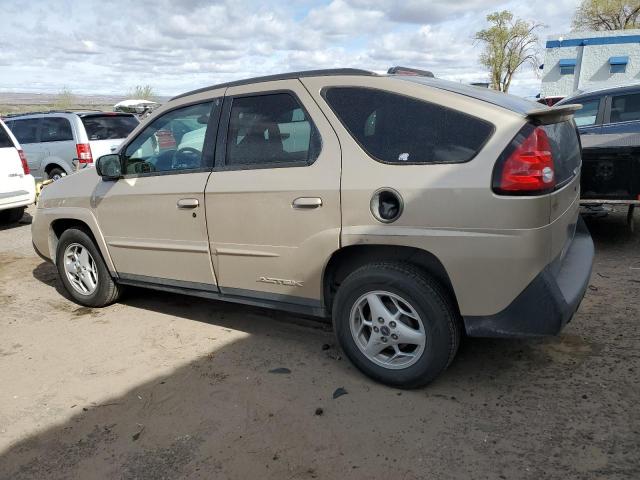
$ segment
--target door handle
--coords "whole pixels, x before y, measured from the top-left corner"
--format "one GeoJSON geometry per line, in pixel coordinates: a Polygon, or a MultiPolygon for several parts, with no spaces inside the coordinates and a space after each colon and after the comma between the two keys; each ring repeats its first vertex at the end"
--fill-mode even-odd
{"type": "Polygon", "coordinates": [[[198,207],[199,205],[199,201],[198,199],[190,198],[186,198],[178,200],[177,204],[177,208],[182,209],[193,209],[198,207]]]}
{"type": "Polygon", "coordinates": [[[322,206],[322,199],[317,197],[300,197],[295,199],[292,203],[292,207],[296,209],[314,209],[322,206]]]}

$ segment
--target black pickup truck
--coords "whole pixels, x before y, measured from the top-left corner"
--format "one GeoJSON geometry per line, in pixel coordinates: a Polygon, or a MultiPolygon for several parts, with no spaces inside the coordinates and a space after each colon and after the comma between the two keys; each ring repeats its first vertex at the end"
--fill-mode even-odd
{"type": "Polygon", "coordinates": [[[580,133],[583,150],[583,156],[581,194],[581,203],[588,207],[596,207],[606,205],[628,205],[628,225],[633,229],[633,217],[635,206],[640,204],[640,84],[621,86],[579,93],[564,99],[556,105],[581,103],[583,108],[575,113],[574,117],[580,133]]]}

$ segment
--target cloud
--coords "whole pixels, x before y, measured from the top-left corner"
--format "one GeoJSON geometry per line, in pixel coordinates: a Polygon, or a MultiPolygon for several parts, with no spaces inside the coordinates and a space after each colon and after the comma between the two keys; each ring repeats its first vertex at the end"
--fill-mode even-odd
{"type": "MultiPolygon", "coordinates": [[[[195,88],[240,78],[296,70],[337,67],[353,67],[384,71],[392,65],[405,65],[432,70],[438,76],[466,82],[485,80],[488,75],[478,63],[479,48],[472,41],[473,33],[484,26],[486,13],[506,8],[520,16],[549,24],[549,32],[567,31],[577,0],[557,0],[543,8],[533,2],[494,0],[406,0],[402,2],[387,0],[290,0],[276,4],[251,0],[138,0],[88,1],[56,0],[33,0],[18,7],[14,4],[7,5],[0,21],[0,44],[4,46],[0,60],[0,89],[57,91],[66,86],[79,93],[123,93],[135,84],[150,84],[161,94],[171,95],[195,88]]],[[[531,71],[519,73],[512,86],[517,93],[536,94],[540,82],[531,71]]]]}

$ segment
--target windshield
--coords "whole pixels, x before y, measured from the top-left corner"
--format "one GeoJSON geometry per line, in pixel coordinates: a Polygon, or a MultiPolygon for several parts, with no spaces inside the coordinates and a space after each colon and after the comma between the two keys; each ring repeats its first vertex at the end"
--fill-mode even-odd
{"type": "Polygon", "coordinates": [[[138,126],[139,122],[135,116],[131,115],[118,115],[109,114],[105,115],[93,115],[82,117],[81,118],[85,128],[89,141],[108,140],[126,138],[130,132],[138,126]]]}

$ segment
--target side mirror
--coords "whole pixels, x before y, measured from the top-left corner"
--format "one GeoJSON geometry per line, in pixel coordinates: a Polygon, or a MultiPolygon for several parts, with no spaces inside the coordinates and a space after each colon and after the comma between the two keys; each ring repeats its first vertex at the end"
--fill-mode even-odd
{"type": "Polygon", "coordinates": [[[96,173],[106,181],[119,179],[122,175],[122,167],[119,154],[110,154],[99,157],[96,163],[96,173]]]}

